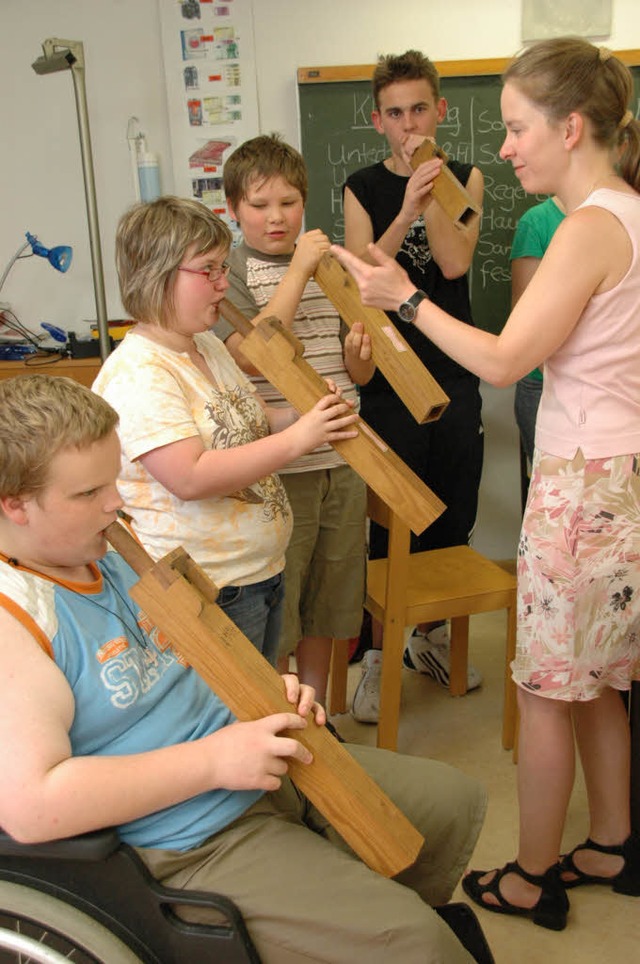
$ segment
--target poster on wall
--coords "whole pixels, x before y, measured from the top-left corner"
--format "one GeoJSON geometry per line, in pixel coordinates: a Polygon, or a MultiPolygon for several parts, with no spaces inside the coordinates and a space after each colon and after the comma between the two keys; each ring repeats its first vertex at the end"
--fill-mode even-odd
{"type": "Polygon", "coordinates": [[[605,38],[611,36],[612,6],[611,0],[563,0],[562,4],[554,0],[522,0],[522,38],[525,43],[556,37],[570,35],[592,38],[605,38]]]}
{"type": "Polygon", "coordinates": [[[222,182],[224,160],[239,144],[258,133],[258,108],[252,22],[252,0],[159,0],[175,190],[179,196],[196,198],[220,216],[235,232],[236,227],[229,217],[222,182]]]}

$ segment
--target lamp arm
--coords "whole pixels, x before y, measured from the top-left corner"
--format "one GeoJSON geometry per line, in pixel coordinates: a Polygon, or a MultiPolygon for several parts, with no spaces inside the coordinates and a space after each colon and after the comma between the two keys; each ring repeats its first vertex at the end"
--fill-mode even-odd
{"type": "Polygon", "coordinates": [[[0,279],[0,291],[14,264],[20,257],[25,250],[30,246],[30,242],[28,240],[20,247],[8,263],[0,279]]]}

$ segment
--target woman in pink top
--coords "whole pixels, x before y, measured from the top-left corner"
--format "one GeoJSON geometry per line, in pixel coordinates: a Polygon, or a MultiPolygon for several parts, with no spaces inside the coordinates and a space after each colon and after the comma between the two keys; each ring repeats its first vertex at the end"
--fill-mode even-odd
{"type": "MultiPolygon", "coordinates": [[[[544,388],[538,419],[532,481],[518,553],[519,605],[518,648],[513,668],[521,717],[518,776],[520,836],[517,860],[496,871],[471,871],[462,882],[466,893],[480,905],[495,912],[527,916],[544,927],[564,929],[569,905],[565,889],[588,883],[610,883],[617,892],[640,896],[640,836],[630,828],[630,733],[621,694],[640,676],[640,194],[640,125],[628,108],[633,89],[630,71],[607,50],[578,39],[562,38],[537,43],[513,61],[505,72],[501,106],[507,133],[501,152],[528,193],[557,194],[569,215],[558,229],[538,269],[499,336],[461,324],[418,293],[398,264],[371,244],[372,266],[339,248],[332,249],[357,280],[365,303],[398,311],[455,360],[495,386],[508,385],[544,362],[544,388]],[[589,838],[560,858],[563,828],[574,779],[574,729],[585,775],[591,819],[589,838]]],[[[416,147],[411,134],[404,145],[408,155],[416,147]]]]}

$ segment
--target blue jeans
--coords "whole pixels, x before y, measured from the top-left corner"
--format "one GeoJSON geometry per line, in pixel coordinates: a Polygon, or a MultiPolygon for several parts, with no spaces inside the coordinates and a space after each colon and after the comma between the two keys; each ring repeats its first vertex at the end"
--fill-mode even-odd
{"type": "Polygon", "coordinates": [[[217,603],[227,615],[272,665],[276,665],[282,623],[284,592],[284,573],[283,572],[261,582],[244,586],[226,586],[220,590],[217,603]]]}
{"type": "Polygon", "coordinates": [[[538,409],[542,392],[542,381],[526,375],[516,383],[514,406],[515,419],[521,436],[523,447],[525,451],[530,465],[533,461],[536,421],[538,409]]]}

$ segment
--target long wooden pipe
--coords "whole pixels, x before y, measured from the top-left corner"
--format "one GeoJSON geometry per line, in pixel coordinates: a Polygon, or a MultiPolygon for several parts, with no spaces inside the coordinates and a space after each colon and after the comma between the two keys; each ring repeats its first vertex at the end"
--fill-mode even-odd
{"type": "MultiPolygon", "coordinates": [[[[106,530],[107,539],[141,578],[130,590],[131,596],[153,622],[170,640],[174,650],[192,666],[239,720],[256,720],[272,714],[295,711],[286,698],[282,678],[215,602],[218,590],[203,571],[181,547],[155,563],[124,526],[115,521],[106,530]]],[[[289,774],[298,787],[324,815],[363,861],[384,876],[395,876],[415,861],[424,841],[416,829],[339,742],[323,727],[310,720],[304,730],[286,731],[282,734],[298,740],[312,752],[313,762],[307,766],[293,759],[289,765],[289,774]]]]}
{"type": "Polygon", "coordinates": [[[349,329],[356,322],[361,322],[370,338],[373,360],[418,423],[430,422],[440,418],[449,404],[449,398],[384,311],[373,307],[363,305],[357,285],[351,276],[329,252],[322,257],[313,278],[335,307],[349,329]]]}
{"type": "MultiPolygon", "coordinates": [[[[418,535],[445,510],[445,505],[425,484],[359,416],[354,426],[358,433],[356,437],[333,443],[334,447],[385,503],[393,507],[394,512],[418,535]]],[[[224,316],[243,336],[241,348],[243,354],[300,413],[308,412],[329,390],[326,382],[304,358],[302,342],[275,317],[264,318],[254,325],[231,303],[224,298],[220,307],[224,316]]]]}

